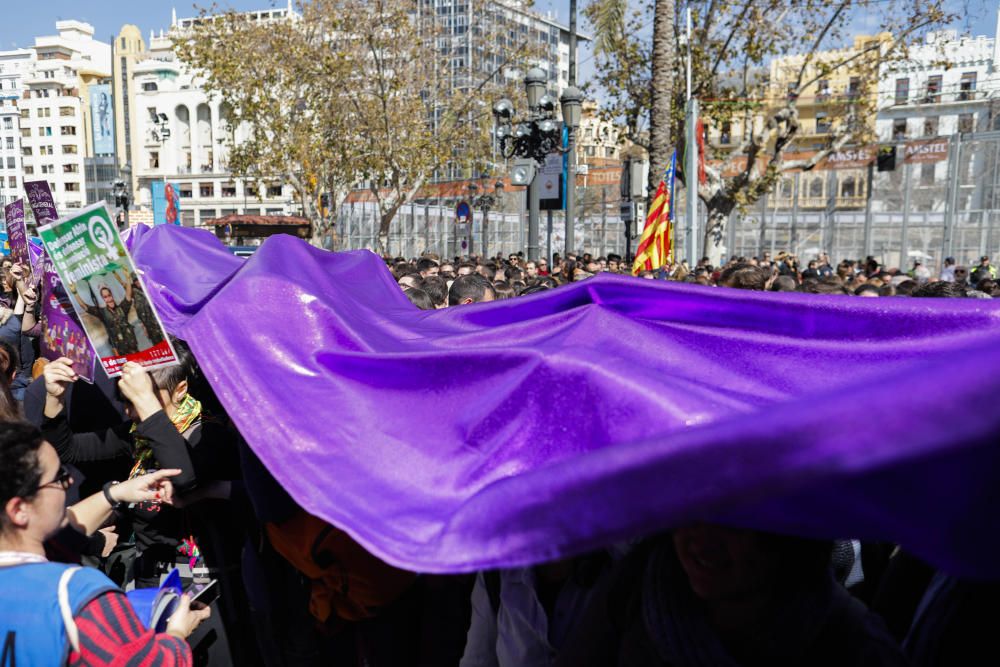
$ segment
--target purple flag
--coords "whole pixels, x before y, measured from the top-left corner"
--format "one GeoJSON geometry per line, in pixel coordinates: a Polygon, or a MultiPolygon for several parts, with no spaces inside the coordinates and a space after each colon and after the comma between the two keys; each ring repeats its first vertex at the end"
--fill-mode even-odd
{"type": "Polygon", "coordinates": [[[12,260],[24,267],[31,266],[25,222],[24,200],[18,199],[4,207],[6,225],[12,260]]]}
{"type": "Polygon", "coordinates": [[[46,224],[58,218],[58,215],[48,181],[25,181],[24,186],[28,201],[38,226],[46,224]]]}
{"type": "Polygon", "coordinates": [[[370,551],[393,564],[419,571],[450,572],[521,565],[561,557],[696,520],[722,521],[760,529],[824,537],[877,538],[896,542],[958,575],[999,576],[996,515],[1000,505],[1000,412],[989,407],[987,398],[1000,392],[1000,307],[988,300],[879,298],[763,293],[602,276],[530,297],[436,311],[419,311],[410,305],[379,258],[366,251],[331,254],[288,236],[273,236],[247,261],[232,258],[209,233],[160,225],[137,241],[134,255],[167,328],[188,341],[219,397],[260,459],[304,509],[346,530],[370,551]]]}

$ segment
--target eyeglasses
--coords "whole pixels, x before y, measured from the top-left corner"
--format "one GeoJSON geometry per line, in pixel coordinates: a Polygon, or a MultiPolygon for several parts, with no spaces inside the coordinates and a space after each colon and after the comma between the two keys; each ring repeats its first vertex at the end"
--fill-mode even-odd
{"type": "Polygon", "coordinates": [[[32,491],[32,494],[44,488],[56,485],[64,491],[68,490],[73,481],[72,474],[64,465],[60,465],[55,478],[49,482],[39,484],[37,488],[32,491]]]}

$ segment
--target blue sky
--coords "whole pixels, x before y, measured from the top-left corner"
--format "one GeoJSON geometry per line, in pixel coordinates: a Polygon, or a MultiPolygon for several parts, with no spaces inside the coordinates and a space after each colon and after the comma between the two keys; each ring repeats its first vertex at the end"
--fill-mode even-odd
{"type": "MultiPolygon", "coordinates": [[[[0,22],[0,50],[30,46],[35,36],[54,34],[55,20],[73,18],[83,20],[95,26],[97,37],[107,42],[126,22],[138,25],[147,38],[151,28],[156,30],[169,28],[172,8],[176,8],[179,18],[197,14],[193,0],[182,0],[174,4],[160,0],[96,0],[86,3],[75,0],[43,0],[32,4],[21,4],[22,10],[16,19],[0,22]]],[[[999,0],[949,0],[950,9],[962,17],[951,27],[975,35],[983,34],[994,36],[999,0]]],[[[219,5],[240,10],[259,9],[275,6],[286,6],[286,0],[220,0],[219,5]]],[[[541,11],[553,10],[565,22],[568,15],[568,0],[536,0],[535,7],[541,11]]],[[[859,30],[866,30],[865,17],[859,16],[857,22],[859,30]]],[[[580,72],[585,76],[589,69],[585,63],[580,72]]],[[[197,3],[200,7],[210,4],[210,0],[197,3]]],[[[578,0],[581,9],[588,0],[578,0]]],[[[581,59],[587,59],[589,52],[581,53],[581,59]]],[[[12,12],[6,16],[13,18],[12,12]]]]}

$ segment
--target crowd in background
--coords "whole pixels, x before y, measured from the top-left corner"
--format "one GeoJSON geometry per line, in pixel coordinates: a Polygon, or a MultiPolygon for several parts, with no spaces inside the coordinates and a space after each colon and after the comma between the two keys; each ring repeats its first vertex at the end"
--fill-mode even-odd
{"type": "MultiPolygon", "coordinates": [[[[183,341],[175,340],[181,364],[152,372],[130,363],[117,381],[98,371],[93,385],[79,380],[69,359],[32,362],[38,353],[37,296],[24,267],[3,266],[0,408],[0,505],[0,630],[13,623],[37,642],[51,641],[65,664],[248,665],[322,665],[499,667],[617,665],[688,667],[744,665],[919,665],[994,664],[1000,660],[992,635],[998,586],[952,578],[891,544],[846,539],[827,541],[775,535],[702,523],[537,566],[466,575],[434,576],[399,570],[374,557],[341,531],[304,511],[266,470],[217,400],[183,341]],[[207,609],[193,609],[186,600],[163,633],[143,628],[122,598],[122,590],[156,585],[176,567],[186,583],[216,579],[222,596],[207,609]],[[29,590],[16,582],[57,562],[83,564],[89,588],[73,589],[77,641],[67,640],[67,619],[56,614],[56,578],[41,577],[29,590]],[[50,611],[35,619],[11,614],[37,602],[50,611]]],[[[640,277],[748,289],[872,296],[988,296],[995,291],[995,271],[986,257],[971,274],[950,263],[936,281],[919,264],[905,274],[871,260],[831,265],[823,255],[801,267],[795,257],[783,253],[774,258],[734,258],[721,266],[676,264],[640,277]]],[[[412,304],[427,310],[534,294],[605,272],[632,274],[622,257],[578,255],[529,262],[521,256],[446,259],[430,255],[386,262],[412,304]]]]}
{"type": "MultiPolygon", "coordinates": [[[[824,252],[804,264],[794,255],[782,251],[772,258],[769,252],[759,257],[734,257],[715,267],[706,256],[692,268],[686,260],[652,270],[641,270],[636,275],[640,278],[763,291],[853,295],[865,297],[894,296],[991,298],[1000,294],[997,282],[997,270],[984,255],[973,269],[956,265],[954,258],[947,258],[937,278],[919,260],[907,271],[883,266],[871,255],[864,260],[844,260],[833,266],[824,252]]],[[[433,253],[425,253],[416,259],[383,258],[411,301],[421,309],[439,308],[468,302],[509,298],[537,292],[586,279],[600,273],[633,275],[632,266],[615,254],[598,257],[588,253],[553,256],[551,266],[546,259],[526,260],[523,253],[485,258],[474,256],[443,258],[433,253]],[[456,285],[456,300],[452,301],[449,291],[456,285]],[[483,281],[459,278],[478,275],[483,281]],[[480,285],[476,290],[466,285],[480,285]]]]}

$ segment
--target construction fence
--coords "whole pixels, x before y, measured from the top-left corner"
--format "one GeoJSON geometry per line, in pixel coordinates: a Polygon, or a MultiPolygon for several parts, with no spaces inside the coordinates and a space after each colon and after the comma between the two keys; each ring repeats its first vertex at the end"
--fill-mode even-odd
{"type": "MultiPolygon", "coordinates": [[[[786,174],[775,190],[744,213],[732,213],[717,246],[722,257],[774,255],[785,249],[807,260],[824,251],[834,260],[873,256],[886,266],[909,269],[916,260],[937,271],[945,257],[955,257],[959,265],[975,264],[982,255],[1000,256],[1000,131],[927,138],[897,144],[894,165],[885,160],[877,164],[874,147],[867,156],[855,150],[854,160],[829,160],[813,171],[786,174]]],[[[506,255],[528,249],[528,221],[525,190],[504,192],[501,205],[486,216],[476,209],[471,225],[456,223],[455,207],[460,199],[434,199],[403,206],[393,224],[389,239],[390,254],[413,258],[426,249],[444,256],[473,254],[506,255]]],[[[617,184],[577,187],[576,251],[597,255],[626,254],[625,224],[620,213],[622,205],[617,184]]],[[[342,249],[376,248],[379,215],[371,203],[346,204],[339,210],[337,230],[342,249]]],[[[552,211],[550,242],[548,212],[542,211],[539,226],[539,256],[564,251],[564,211],[552,211]]],[[[683,187],[678,181],[676,196],[675,246],[681,255],[687,231],[683,187]]],[[[635,250],[645,207],[641,201],[634,208],[641,222],[631,224],[631,251],[635,250]]],[[[704,230],[706,211],[699,203],[699,230],[704,230]]]]}

